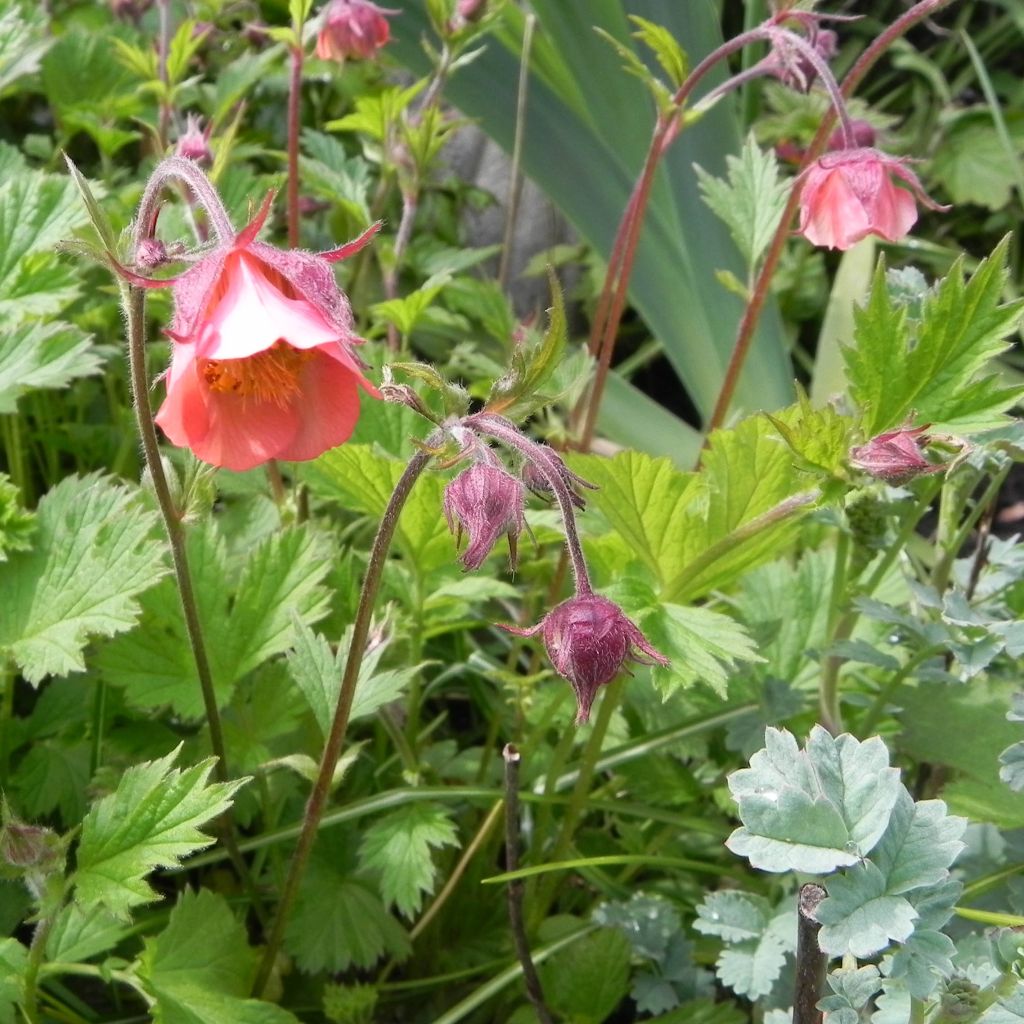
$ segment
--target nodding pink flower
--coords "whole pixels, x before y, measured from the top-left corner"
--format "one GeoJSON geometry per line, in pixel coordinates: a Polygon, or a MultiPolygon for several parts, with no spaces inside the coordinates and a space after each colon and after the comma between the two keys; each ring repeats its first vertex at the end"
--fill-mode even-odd
{"type": "Polygon", "coordinates": [[[443,510],[450,529],[460,540],[463,529],[469,535],[469,543],[461,558],[466,570],[478,570],[501,535],[507,533],[510,555],[510,566],[515,567],[517,538],[525,526],[523,513],[524,497],[523,483],[502,468],[478,461],[463,471],[450,482],[444,491],[443,510]]]}
{"type": "Polygon", "coordinates": [[[646,664],[668,665],[669,661],[650,645],[640,630],[612,600],[591,593],[580,593],[556,606],[539,624],[528,629],[506,626],[501,627],[519,636],[533,636],[540,632],[550,659],[557,672],[571,683],[577,699],[577,724],[587,723],[598,688],[612,681],[631,659],[646,664]]]}
{"type": "Polygon", "coordinates": [[[171,281],[154,281],[121,269],[134,283],[152,287],[173,285],[174,315],[168,334],[174,342],[166,383],[167,394],[155,420],[173,444],[190,448],[201,461],[242,472],[272,459],[307,461],[349,439],[359,414],[359,388],[378,394],[363,374],[364,366],[353,350],[359,344],[349,303],[335,281],[331,263],[359,250],[379,228],[377,224],[354,241],[334,251],[317,255],[297,250],[283,251],[255,239],[269,212],[270,195],[254,221],[238,235],[221,242],[181,276],[171,281]]]}
{"type": "Polygon", "coordinates": [[[872,233],[894,243],[905,237],[917,219],[915,199],[931,209],[942,210],[949,208],[935,203],[925,193],[917,177],[902,161],[871,148],[858,148],[831,152],[821,156],[805,173],[800,199],[801,214],[799,230],[812,244],[845,250],[872,233]],[[907,188],[898,187],[897,181],[905,183],[907,188]]]}
{"type": "Polygon", "coordinates": [[[190,113],[186,115],[186,129],[178,138],[175,149],[176,155],[203,164],[209,164],[212,160],[212,153],[209,145],[210,125],[204,130],[202,126],[202,118],[197,115],[190,113]]]}
{"type": "Polygon", "coordinates": [[[371,59],[390,40],[390,29],[387,17],[395,15],[401,11],[380,7],[369,0],[330,0],[317,40],[316,54],[320,59],[342,61],[347,58],[371,59]]]}
{"type": "Polygon", "coordinates": [[[891,485],[899,486],[921,475],[939,472],[945,469],[945,465],[932,463],[924,458],[921,447],[928,442],[927,425],[916,428],[902,427],[897,430],[879,434],[863,445],[850,448],[850,462],[852,466],[891,485]]]}

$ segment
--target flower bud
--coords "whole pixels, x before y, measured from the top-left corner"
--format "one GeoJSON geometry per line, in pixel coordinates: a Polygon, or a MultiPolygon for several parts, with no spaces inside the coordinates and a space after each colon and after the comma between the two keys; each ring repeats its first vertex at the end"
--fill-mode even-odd
{"type": "Polygon", "coordinates": [[[401,13],[397,10],[382,8],[368,0],[332,0],[326,10],[322,26],[317,39],[316,54],[320,59],[342,61],[347,58],[370,60],[389,40],[391,31],[386,17],[401,13]]]}
{"type": "Polygon", "coordinates": [[[557,672],[570,682],[577,697],[577,724],[587,723],[598,688],[612,681],[631,659],[646,664],[668,665],[669,661],[650,645],[638,627],[609,599],[590,593],[576,595],[558,605],[537,625],[529,629],[504,626],[507,631],[523,636],[532,636],[540,632],[550,659],[557,672]]]}
{"type": "MultiPolygon", "coordinates": [[[[810,57],[797,46],[794,46],[787,35],[779,34],[773,38],[773,48],[768,60],[770,73],[792,90],[807,93],[818,76],[818,72],[810,57]]],[[[805,40],[824,62],[831,60],[837,53],[837,34],[831,30],[810,26],[805,40]]]]}
{"type": "Polygon", "coordinates": [[[487,0],[458,0],[457,9],[458,16],[466,22],[475,22],[480,20],[486,12],[487,8],[487,0]]]}
{"type": "Polygon", "coordinates": [[[141,269],[148,271],[159,267],[168,262],[169,258],[167,247],[161,240],[154,238],[145,238],[140,240],[135,253],[135,265],[141,269]]]}
{"type": "Polygon", "coordinates": [[[837,127],[831,134],[826,144],[826,149],[830,151],[841,150],[849,148],[869,148],[874,146],[876,139],[876,133],[874,127],[868,122],[862,119],[852,119],[849,125],[853,138],[848,139],[842,126],[837,127]]]}
{"type": "MultiPolygon", "coordinates": [[[[549,454],[551,462],[568,489],[572,504],[581,511],[585,511],[585,501],[579,492],[580,488],[595,490],[597,486],[590,483],[571,471],[556,452],[546,446],[541,448],[549,454]]],[[[523,481],[531,491],[541,497],[549,498],[553,491],[547,475],[532,461],[525,461],[521,471],[523,481]]]]}
{"type": "Polygon", "coordinates": [[[507,533],[510,552],[510,564],[514,568],[516,559],[516,540],[525,525],[523,514],[524,490],[521,482],[503,469],[493,465],[477,462],[462,472],[449,483],[444,492],[443,510],[450,529],[460,541],[463,529],[469,535],[469,543],[460,560],[467,570],[479,568],[502,533],[507,533]]]}
{"type": "Polygon", "coordinates": [[[186,129],[179,137],[176,144],[175,152],[177,156],[192,160],[201,164],[209,164],[212,160],[212,155],[209,143],[209,127],[204,131],[202,127],[202,117],[189,113],[186,118],[186,129]]]}
{"type": "Polygon", "coordinates": [[[915,428],[902,427],[898,430],[879,434],[864,445],[850,448],[850,462],[852,466],[891,485],[899,486],[921,475],[942,471],[946,466],[929,462],[922,454],[921,447],[928,442],[927,425],[915,428]]]}

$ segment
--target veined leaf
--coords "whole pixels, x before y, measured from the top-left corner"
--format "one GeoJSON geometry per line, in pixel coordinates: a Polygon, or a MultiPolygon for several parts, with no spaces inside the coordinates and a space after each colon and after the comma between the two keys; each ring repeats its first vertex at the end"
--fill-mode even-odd
{"type": "Polygon", "coordinates": [[[6,474],[0,473],[0,563],[7,560],[9,552],[26,550],[31,547],[31,538],[34,527],[34,516],[19,504],[19,491],[6,474]]]}
{"type": "Polygon", "coordinates": [[[123,774],[115,791],[102,799],[86,814],[77,851],[77,866],[73,879],[76,902],[85,909],[101,905],[117,916],[126,916],[131,907],[159,898],[145,878],[156,868],[176,866],[183,858],[213,843],[213,838],[198,829],[222,813],[231,805],[231,796],[245,780],[220,783],[206,782],[215,762],[212,758],[181,771],[171,767],[181,747],[162,758],[130,768],[123,774]]]}
{"type": "Polygon", "coordinates": [[[766,729],[766,747],[752,756],[749,768],[732,773],[728,782],[744,825],[733,832],[726,844],[734,853],[748,858],[754,867],[772,872],[791,871],[819,874],[856,863],[873,849],[886,829],[901,788],[898,770],[888,767],[888,753],[883,742],[877,737],[861,742],[846,734],[835,739],[817,725],[812,731],[805,750],[800,752],[794,737],[785,730],[766,729]]]}
{"type": "Polygon", "coordinates": [[[618,929],[602,928],[585,937],[578,945],[545,963],[540,970],[544,993],[553,1010],[563,1019],[586,1024],[599,1024],[607,1019],[629,991],[629,941],[618,929]]]}
{"type": "Polygon", "coordinates": [[[16,412],[18,396],[32,390],[64,387],[71,379],[96,373],[102,367],[102,359],[91,343],[91,338],[70,325],[57,322],[43,323],[38,321],[14,326],[0,323],[0,414],[16,412]]]}
{"type": "Polygon", "coordinates": [[[869,436],[898,425],[914,414],[922,421],[951,426],[962,431],[993,426],[1002,421],[1001,413],[1020,397],[1021,388],[1004,388],[993,374],[993,360],[1008,348],[1007,337],[1019,321],[1024,301],[1001,302],[1007,275],[1005,264],[1007,243],[1005,239],[965,283],[962,258],[952,267],[948,275],[925,297],[918,321],[893,296],[880,262],[867,304],[857,312],[854,344],[843,349],[852,394],[864,413],[866,432],[869,436]]]}
{"type": "Polygon", "coordinates": [[[46,18],[41,11],[11,5],[0,17],[0,94],[4,93],[17,79],[38,70],[40,60],[54,40],[48,38],[46,18]]]}
{"type": "Polygon", "coordinates": [[[152,538],[157,516],[143,508],[136,493],[97,475],[83,478],[67,477],[46,495],[39,504],[33,550],[14,553],[4,568],[4,598],[0,605],[0,650],[6,650],[20,667],[26,679],[35,684],[48,675],[62,675],[84,667],[83,650],[91,635],[110,636],[131,628],[140,614],[138,596],[166,573],[162,544],[152,538]]]}
{"type": "Polygon", "coordinates": [[[20,942],[13,938],[2,938],[0,942],[0,1024],[14,1024],[20,1015],[16,1015],[16,1006],[20,1001],[22,996],[24,972],[27,966],[28,951],[20,942]]]}
{"type": "Polygon", "coordinates": [[[386,816],[373,824],[366,832],[359,850],[360,863],[365,869],[380,873],[381,892],[386,904],[394,904],[403,915],[410,917],[420,909],[424,895],[433,892],[436,880],[436,867],[433,862],[432,849],[458,845],[457,832],[446,811],[436,804],[415,803],[386,816]]]}
{"type": "MultiPolygon", "coordinates": [[[[236,683],[266,660],[289,649],[293,635],[293,616],[312,624],[327,612],[328,597],[323,581],[331,566],[325,538],[309,526],[288,528],[265,537],[239,559],[229,558],[224,538],[213,524],[209,524],[189,533],[188,550],[199,614],[204,627],[215,692],[221,705],[228,703],[236,683]]],[[[143,598],[143,627],[100,651],[99,667],[106,679],[124,688],[127,701],[139,707],[156,707],[169,704],[181,715],[198,718],[204,710],[176,587],[168,580],[143,598]]]]}
{"type": "Polygon", "coordinates": [[[147,939],[138,974],[155,999],[153,1013],[155,1024],[297,1024],[297,1017],[275,1004],[247,998],[256,963],[256,954],[248,945],[245,929],[235,918],[224,898],[207,890],[196,893],[186,890],[170,914],[166,928],[154,939],[147,939]]]}

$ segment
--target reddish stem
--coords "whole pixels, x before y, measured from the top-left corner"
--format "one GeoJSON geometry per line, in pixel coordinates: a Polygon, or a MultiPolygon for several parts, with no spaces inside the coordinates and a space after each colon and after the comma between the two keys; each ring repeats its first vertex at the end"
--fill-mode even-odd
{"type": "MultiPolygon", "coordinates": [[[[732,400],[775,272],[797,207],[802,186],[802,174],[820,154],[835,123],[836,111],[829,108],[805,154],[797,173],[794,184],[739,325],[734,346],[719,395],[707,428],[708,435],[723,424],[732,400]]],[[[916,24],[950,4],[954,0],[921,0],[879,35],[861,55],[844,79],[840,90],[843,97],[848,98],[870,69],[892,43],[916,24]]]]}

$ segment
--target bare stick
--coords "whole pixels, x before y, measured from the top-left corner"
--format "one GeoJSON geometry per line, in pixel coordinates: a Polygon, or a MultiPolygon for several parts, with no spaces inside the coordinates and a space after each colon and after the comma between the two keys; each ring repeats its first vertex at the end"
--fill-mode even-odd
{"type": "Polygon", "coordinates": [[[827,957],[820,949],[817,939],[820,925],[815,916],[818,906],[827,897],[827,892],[820,884],[807,883],[800,888],[798,899],[798,929],[793,1018],[793,1024],[821,1024],[824,1015],[815,1007],[821,997],[827,966],[827,957]]]}
{"type": "MultiPolygon", "coordinates": [[[[520,879],[509,881],[507,892],[510,923],[518,958],[522,966],[527,995],[535,1011],[540,1024],[553,1024],[552,1018],[544,1000],[542,988],[530,952],[525,932],[523,913],[524,882],[520,879]]],[[[519,865],[518,852],[520,839],[519,818],[518,782],[520,754],[512,744],[507,744],[503,750],[505,769],[505,821],[506,871],[515,872],[519,865]]]]}

